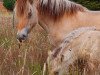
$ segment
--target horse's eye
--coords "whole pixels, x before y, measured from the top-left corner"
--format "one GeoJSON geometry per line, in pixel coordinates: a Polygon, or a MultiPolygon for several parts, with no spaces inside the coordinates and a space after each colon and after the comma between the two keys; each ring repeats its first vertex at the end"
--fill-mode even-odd
{"type": "Polygon", "coordinates": [[[31,18],[32,14],[30,11],[28,14],[28,18],[31,18]]]}

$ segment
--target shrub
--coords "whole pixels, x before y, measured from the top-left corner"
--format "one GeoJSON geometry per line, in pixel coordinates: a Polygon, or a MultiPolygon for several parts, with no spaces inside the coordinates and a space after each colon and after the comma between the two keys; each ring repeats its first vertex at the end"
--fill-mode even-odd
{"type": "Polygon", "coordinates": [[[14,6],[15,0],[3,0],[3,3],[4,7],[5,7],[9,10],[13,10],[14,6]]]}
{"type": "Polygon", "coordinates": [[[81,4],[89,9],[94,10],[100,10],[100,0],[72,0],[74,1],[80,4],[81,4]]]}

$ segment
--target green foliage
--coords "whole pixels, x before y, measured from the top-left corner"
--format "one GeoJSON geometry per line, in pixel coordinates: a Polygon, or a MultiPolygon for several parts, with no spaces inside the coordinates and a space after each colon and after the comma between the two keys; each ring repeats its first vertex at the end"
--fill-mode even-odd
{"type": "MultiPolygon", "coordinates": [[[[100,10],[100,0],[72,0],[74,1],[80,4],[81,4],[89,9],[94,10],[100,10]]],[[[9,10],[13,10],[14,6],[15,0],[3,0],[4,3],[2,4],[9,10]]]]}
{"type": "Polygon", "coordinates": [[[89,9],[94,10],[100,10],[100,0],[72,0],[74,1],[80,4],[81,4],[89,9]]]}
{"type": "Polygon", "coordinates": [[[9,10],[13,10],[14,6],[15,0],[3,0],[3,3],[4,7],[5,7],[9,10]]]}

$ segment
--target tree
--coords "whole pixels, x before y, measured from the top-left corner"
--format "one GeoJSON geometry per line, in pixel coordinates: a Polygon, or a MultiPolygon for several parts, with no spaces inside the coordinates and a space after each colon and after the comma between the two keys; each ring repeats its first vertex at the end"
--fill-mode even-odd
{"type": "Polygon", "coordinates": [[[13,10],[15,2],[15,0],[3,0],[3,3],[4,7],[5,7],[9,10],[13,10]]]}
{"type": "Polygon", "coordinates": [[[89,9],[94,10],[100,10],[100,0],[72,0],[74,1],[80,4],[81,4],[89,9]]]}

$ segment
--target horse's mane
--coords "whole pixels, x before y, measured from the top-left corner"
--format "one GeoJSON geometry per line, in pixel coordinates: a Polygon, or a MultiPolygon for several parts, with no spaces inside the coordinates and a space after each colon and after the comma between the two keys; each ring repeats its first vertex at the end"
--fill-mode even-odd
{"type": "MultiPolygon", "coordinates": [[[[38,1],[37,7],[38,11],[41,15],[44,15],[53,18],[51,19],[56,19],[54,20],[61,18],[65,13],[69,16],[71,16],[75,14],[79,11],[85,11],[85,8],[84,7],[80,5],[75,3],[68,0],[35,0],[38,1]]],[[[29,1],[30,4],[32,4],[34,0],[21,0],[17,0],[16,4],[16,8],[18,9],[16,9],[19,16],[22,16],[25,12],[25,10],[27,6],[27,1],[29,1]]]]}
{"type": "Polygon", "coordinates": [[[19,16],[23,16],[24,15],[27,4],[27,1],[29,1],[30,4],[34,3],[33,2],[33,0],[21,0],[17,0],[16,3],[16,7],[17,15],[19,16]]]}
{"type": "Polygon", "coordinates": [[[42,15],[49,16],[54,19],[58,19],[64,15],[66,11],[66,13],[69,17],[70,16],[76,13],[78,12],[76,11],[85,11],[85,7],[84,7],[80,5],[75,3],[68,0],[40,0],[39,3],[38,7],[37,7],[40,14],[42,15]]]}

